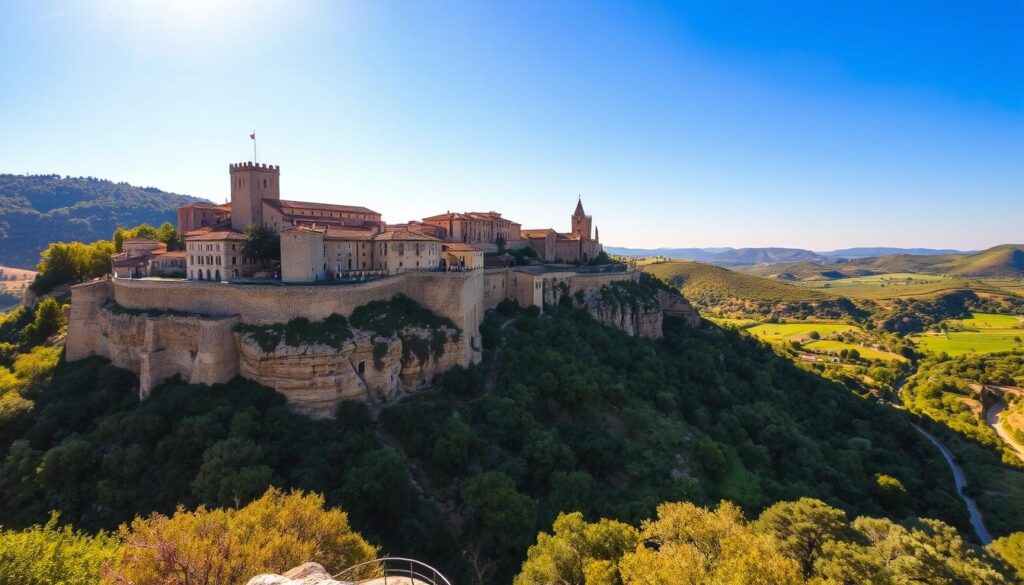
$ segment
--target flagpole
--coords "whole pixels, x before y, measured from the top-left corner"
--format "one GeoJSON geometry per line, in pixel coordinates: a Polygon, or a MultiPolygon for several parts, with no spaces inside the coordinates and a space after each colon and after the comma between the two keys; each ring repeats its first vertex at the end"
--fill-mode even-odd
{"type": "Polygon", "coordinates": [[[258,163],[257,153],[256,146],[255,129],[252,134],[254,157],[253,161],[254,163],[258,163]]]}

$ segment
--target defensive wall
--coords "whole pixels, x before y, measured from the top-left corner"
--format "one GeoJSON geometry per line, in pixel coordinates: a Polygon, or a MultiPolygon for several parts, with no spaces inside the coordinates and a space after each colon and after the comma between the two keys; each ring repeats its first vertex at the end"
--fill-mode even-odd
{"type": "MultiPolygon", "coordinates": [[[[158,383],[177,374],[191,383],[222,383],[241,373],[284,393],[294,405],[329,416],[336,401],[348,397],[363,397],[370,401],[388,401],[400,392],[417,390],[431,375],[455,365],[466,365],[479,361],[481,354],[478,329],[486,310],[511,297],[522,306],[556,304],[564,293],[593,299],[602,286],[615,281],[640,278],[637,272],[587,273],[506,268],[459,272],[410,272],[361,283],[306,285],[255,284],[157,280],[105,279],[73,286],[67,345],[67,360],[72,361],[99,354],[140,376],[140,395],[145,396],[158,383]],[[386,300],[402,293],[439,315],[451,319],[462,332],[461,341],[450,343],[444,357],[426,364],[403,361],[399,339],[389,346],[386,368],[380,372],[364,365],[372,362],[373,339],[359,339],[336,351],[315,347],[262,352],[234,331],[236,324],[265,325],[284,323],[301,316],[317,322],[335,314],[350,316],[355,308],[373,301],[386,300]]],[[[643,329],[620,317],[608,318],[598,311],[599,319],[635,335],[659,336],[661,320],[643,329]]]]}

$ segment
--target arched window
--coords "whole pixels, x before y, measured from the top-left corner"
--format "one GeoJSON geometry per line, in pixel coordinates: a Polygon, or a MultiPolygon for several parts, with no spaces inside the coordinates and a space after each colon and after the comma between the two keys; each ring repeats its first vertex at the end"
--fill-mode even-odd
{"type": "Polygon", "coordinates": [[[215,271],[215,279],[216,281],[220,281],[221,279],[220,273],[219,269],[215,271]]]}
{"type": "Polygon", "coordinates": [[[206,272],[206,276],[207,280],[211,280],[211,274],[209,269],[207,267],[206,272]]]}

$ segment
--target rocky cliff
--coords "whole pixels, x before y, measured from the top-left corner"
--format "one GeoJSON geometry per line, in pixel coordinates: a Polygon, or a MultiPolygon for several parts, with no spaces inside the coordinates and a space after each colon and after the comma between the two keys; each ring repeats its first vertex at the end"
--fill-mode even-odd
{"type": "Polygon", "coordinates": [[[597,320],[603,324],[620,330],[630,335],[655,339],[662,336],[663,317],[667,315],[681,318],[688,327],[697,327],[700,323],[699,315],[684,297],[661,289],[654,289],[636,281],[620,281],[603,286],[599,289],[576,293],[570,297],[572,303],[583,308],[597,320]]]}
{"type": "Polygon", "coordinates": [[[253,333],[235,332],[239,358],[239,372],[242,376],[274,389],[283,394],[296,409],[315,417],[332,416],[339,403],[347,399],[356,399],[375,405],[389,402],[404,394],[420,389],[429,383],[434,376],[456,365],[465,365],[459,357],[466,355],[466,337],[458,334],[457,330],[444,330],[443,342],[435,336],[436,330],[420,327],[406,327],[387,337],[360,330],[352,330],[352,337],[338,344],[306,343],[290,345],[283,340],[271,349],[260,345],[253,333]]]}

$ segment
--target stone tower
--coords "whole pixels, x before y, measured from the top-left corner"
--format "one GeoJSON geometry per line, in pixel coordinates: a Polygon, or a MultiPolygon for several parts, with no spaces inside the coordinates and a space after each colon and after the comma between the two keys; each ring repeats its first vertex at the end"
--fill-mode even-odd
{"type": "Polygon", "coordinates": [[[572,235],[579,236],[581,240],[586,241],[591,240],[592,226],[592,217],[585,214],[581,200],[579,198],[575,211],[571,217],[572,235]]]}
{"type": "Polygon", "coordinates": [[[280,200],[280,171],[279,166],[248,162],[229,165],[231,184],[231,226],[233,230],[241,231],[253,224],[262,225],[262,201],[266,199],[280,200]]]}

